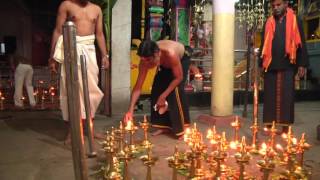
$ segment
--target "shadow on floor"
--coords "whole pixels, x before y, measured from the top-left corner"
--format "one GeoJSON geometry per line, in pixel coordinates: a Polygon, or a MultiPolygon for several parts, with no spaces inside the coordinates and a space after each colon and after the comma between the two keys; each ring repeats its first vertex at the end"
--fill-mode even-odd
{"type": "Polygon", "coordinates": [[[9,127],[17,131],[22,131],[31,130],[36,132],[50,137],[57,140],[58,141],[63,141],[66,135],[67,131],[67,127],[63,120],[60,120],[59,114],[58,116],[56,112],[41,111],[43,112],[35,111],[20,111],[18,112],[13,112],[7,113],[7,116],[11,116],[11,118],[8,118],[4,120],[5,124],[9,127]]]}

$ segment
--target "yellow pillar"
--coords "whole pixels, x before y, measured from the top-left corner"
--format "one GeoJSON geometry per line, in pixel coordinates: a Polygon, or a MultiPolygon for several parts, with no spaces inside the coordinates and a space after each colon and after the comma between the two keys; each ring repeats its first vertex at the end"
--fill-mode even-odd
{"type": "Polygon", "coordinates": [[[235,0],[213,0],[213,59],[212,66],[213,64],[212,81],[211,106],[211,112],[213,116],[231,116],[233,113],[233,96],[234,74],[234,24],[235,20],[234,9],[234,4],[235,0]]]}

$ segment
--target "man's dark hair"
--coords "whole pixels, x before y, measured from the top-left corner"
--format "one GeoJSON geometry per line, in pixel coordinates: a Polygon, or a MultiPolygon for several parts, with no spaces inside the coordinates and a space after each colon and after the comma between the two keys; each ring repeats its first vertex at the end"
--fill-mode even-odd
{"type": "Polygon", "coordinates": [[[79,0],[80,5],[82,6],[86,6],[88,4],[89,0],[79,0]]]}
{"type": "Polygon", "coordinates": [[[139,46],[137,54],[140,56],[145,57],[146,57],[154,56],[154,52],[155,53],[159,51],[159,48],[157,44],[156,43],[156,42],[149,40],[143,40],[139,46]]]}

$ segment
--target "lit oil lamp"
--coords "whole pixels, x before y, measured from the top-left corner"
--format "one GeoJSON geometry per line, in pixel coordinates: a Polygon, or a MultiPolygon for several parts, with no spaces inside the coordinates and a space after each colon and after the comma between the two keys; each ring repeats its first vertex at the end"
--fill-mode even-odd
{"type": "Polygon", "coordinates": [[[130,139],[129,145],[130,153],[133,155],[137,153],[137,148],[134,141],[134,134],[137,129],[138,129],[137,126],[135,126],[132,119],[128,121],[126,126],[125,129],[128,133],[129,131],[130,139]]]}
{"type": "Polygon", "coordinates": [[[231,123],[231,125],[234,129],[234,138],[233,140],[237,145],[239,141],[239,130],[241,126],[240,121],[239,123],[239,118],[237,115],[235,118],[235,121],[231,123]]]}
{"type": "Polygon", "coordinates": [[[239,164],[239,174],[238,179],[241,180],[248,179],[248,178],[245,171],[245,165],[248,164],[251,158],[251,157],[247,149],[246,143],[245,136],[243,136],[241,142],[240,147],[238,151],[235,155],[236,162],[239,164]]]}
{"type": "Polygon", "coordinates": [[[115,135],[115,139],[117,142],[118,147],[117,148],[117,152],[116,156],[120,158],[125,157],[126,155],[125,150],[124,152],[125,141],[124,143],[125,132],[126,134],[122,121],[120,121],[119,129],[117,129],[114,131],[115,135]]]}
{"type": "Polygon", "coordinates": [[[45,109],[45,96],[46,95],[42,94],[41,99],[41,109],[45,109]]]}
{"type": "Polygon", "coordinates": [[[207,139],[209,139],[209,141],[212,146],[212,151],[215,151],[217,148],[218,142],[220,139],[221,138],[219,134],[217,133],[216,128],[214,125],[212,129],[208,129],[207,135],[207,139]]]}
{"type": "Polygon", "coordinates": [[[304,132],[301,136],[301,138],[297,146],[297,153],[301,154],[300,155],[300,159],[299,162],[301,163],[299,163],[301,167],[303,167],[304,155],[305,150],[306,150],[310,149],[311,145],[306,142],[305,138],[305,134],[304,132]]]}
{"type": "Polygon", "coordinates": [[[178,169],[181,169],[183,167],[183,163],[179,161],[179,158],[180,154],[178,150],[178,148],[176,145],[174,149],[174,154],[173,156],[168,158],[168,163],[169,167],[173,169],[172,180],[176,180],[178,179],[177,174],[178,169]]]}
{"type": "Polygon", "coordinates": [[[228,155],[226,151],[228,148],[228,144],[226,138],[225,132],[222,132],[221,138],[219,142],[219,146],[218,148],[213,154],[214,159],[217,163],[215,173],[216,171],[215,177],[213,178],[217,179],[221,179],[223,176],[228,170],[227,166],[224,164],[223,163],[227,157],[228,155]]]}
{"type": "Polygon", "coordinates": [[[198,130],[195,122],[194,125],[192,129],[187,128],[184,137],[184,141],[190,146],[191,150],[191,154],[189,154],[189,158],[191,159],[191,165],[189,171],[189,178],[201,178],[205,176],[204,170],[202,164],[202,154],[203,154],[206,147],[203,142],[202,135],[198,130]]]}
{"type": "Polygon", "coordinates": [[[110,134],[108,130],[106,133],[106,140],[103,142],[102,143],[104,152],[106,153],[106,163],[104,169],[104,174],[105,178],[108,177],[109,170],[111,169],[114,153],[115,152],[114,149],[114,140],[112,136],[110,134]]]}
{"type": "Polygon", "coordinates": [[[275,155],[275,151],[269,146],[267,146],[264,142],[261,146],[260,153],[263,157],[263,159],[258,161],[257,160],[257,164],[260,168],[263,174],[261,179],[264,180],[268,180],[270,175],[273,171],[275,167],[274,157],[275,155]]]}
{"type": "Polygon", "coordinates": [[[140,127],[143,129],[144,133],[144,139],[142,143],[142,147],[146,148],[147,147],[151,145],[151,143],[148,139],[148,132],[147,132],[150,125],[150,123],[148,123],[146,115],[144,115],[144,119],[143,122],[140,122],[140,127]]]}
{"type": "Polygon", "coordinates": [[[253,154],[257,154],[259,153],[257,139],[257,135],[259,128],[258,121],[257,123],[257,118],[255,118],[254,121],[253,125],[250,127],[252,131],[252,143],[250,148],[250,152],[253,154]]]}
{"type": "MultiPolygon", "coordinates": [[[[286,165],[286,171],[283,173],[286,178],[291,179],[295,177],[301,177],[305,176],[305,172],[303,170],[302,172],[302,167],[298,166],[299,163],[296,161],[297,157],[298,151],[299,146],[296,138],[294,138],[294,137],[291,126],[289,126],[288,132],[287,134],[283,134],[282,137],[286,140],[287,144],[285,149],[283,152],[283,154],[284,158],[282,163],[286,165]]],[[[304,137],[302,137],[302,141],[304,141],[304,137]]]]}
{"type": "Polygon", "coordinates": [[[4,110],[4,105],[5,97],[1,95],[0,98],[0,110],[4,110]]]}
{"type": "MultiPolygon", "coordinates": [[[[129,170],[128,165],[129,161],[134,157],[131,156],[129,147],[126,145],[124,148],[124,155],[120,157],[118,157],[120,161],[121,161],[124,163],[123,174],[123,178],[121,179],[126,180],[130,180],[129,174],[129,170]]],[[[125,144],[127,144],[126,142],[125,144]]]]}
{"type": "Polygon", "coordinates": [[[35,97],[35,102],[38,103],[38,94],[39,94],[37,90],[33,93],[34,99],[35,97]]]}
{"type": "Polygon", "coordinates": [[[50,95],[51,99],[51,103],[53,104],[54,103],[54,99],[55,93],[53,92],[50,93],[51,97],[50,95]]]}
{"type": "Polygon", "coordinates": [[[277,131],[275,121],[274,122],[273,120],[272,125],[270,129],[264,128],[264,131],[270,132],[270,145],[274,150],[275,146],[275,138],[277,131]]]}
{"type": "Polygon", "coordinates": [[[21,97],[22,105],[23,106],[24,106],[25,98],[24,96],[21,97]]]}
{"type": "Polygon", "coordinates": [[[152,156],[152,147],[150,144],[147,148],[147,155],[141,156],[140,158],[143,162],[146,167],[147,165],[147,173],[146,180],[150,180],[152,179],[152,175],[151,170],[152,166],[154,166],[156,161],[158,160],[158,157],[156,157],[152,156]]]}

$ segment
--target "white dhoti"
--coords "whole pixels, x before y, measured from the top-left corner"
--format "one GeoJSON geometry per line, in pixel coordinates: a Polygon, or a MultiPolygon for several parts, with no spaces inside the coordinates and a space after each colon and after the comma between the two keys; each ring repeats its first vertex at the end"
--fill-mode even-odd
{"type": "MultiPolygon", "coordinates": [[[[84,98],[81,69],[80,59],[80,55],[84,55],[86,58],[87,75],[88,81],[88,86],[91,111],[91,118],[94,118],[96,112],[101,100],[103,96],[102,92],[98,86],[98,78],[99,70],[96,59],[96,53],[94,44],[95,36],[93,35],[86,36],[76,36],[77,44],[77,53],[78,57],[77,59],[78,63],[78,68],[80,100],[80,108],[82,120],[86,118],[84,102],[84,98]]],[[[69,120],[68,115],[67,91],[66,86],[66,77],[64,63],[64,57],[63,38],[64,37],[60,36],[56,44],[54,56],[54,59],[58,62],[62,64],[61,66],[60,89],[60,107],[62,111],[63,120],[67,121],[69,120]]]]}

